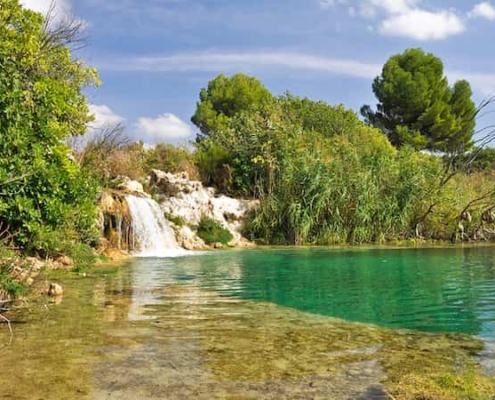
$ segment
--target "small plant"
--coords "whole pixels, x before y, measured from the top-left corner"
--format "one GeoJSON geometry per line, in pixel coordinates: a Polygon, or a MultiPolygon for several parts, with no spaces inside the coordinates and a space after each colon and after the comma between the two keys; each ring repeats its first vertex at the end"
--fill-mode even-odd
{"type": "Polygon", "coordinates": [[[216,221],[210,218],[202,217],[199,223],[197,230],[197,235],[202,239],[208,244],[215,243],[220,242],[218,243],[226,244],[233,239],[233,235],[228,230],[224,228],[216,221]]]}
{"type": "Polygon", "coordinates": [[[182,216],[176,215],[174,215],[170,213],[165,213],[165,215],[164,215],[166,219],[179,227],[182,227],[186,225],[186,221],[185,220],[182,216]]]}
{"type": "Polygon", "coordinates": [[[90,246],[83,244],[75,244],[72,248],[69,255],[73,260],[75,264],[76,268],[75,267],[76,272],[84,272],[88,268],[95,264],[97,257],[90,246]]]}
{"type": "Polygon", "coordinates": [[[2,300],[2,297],[6,295],[9,299],[10,298],[14,299],[25,294],[26,293],[26,289],[25,285],[21,282],[13,278],[13,274],[14,268],[16,264],[14,260],[15,258],[15,253],[5,248],[0,243],[0,300],[2,300]]]}

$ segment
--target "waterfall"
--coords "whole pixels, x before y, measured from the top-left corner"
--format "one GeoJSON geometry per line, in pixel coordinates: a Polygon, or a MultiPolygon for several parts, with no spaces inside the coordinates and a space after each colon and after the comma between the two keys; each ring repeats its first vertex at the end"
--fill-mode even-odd
{"type": "Polygon", "coordinates": [[[184,252],[178,245],[176,241],[174,232],[165,218],[162,211],[157,203],[151,199],[127,195],[126,199],[132,219],[131,227],[132,231],[131,247],[139,251],[139,256],[150,257],[161,257],[174,256],[184,252]]]}

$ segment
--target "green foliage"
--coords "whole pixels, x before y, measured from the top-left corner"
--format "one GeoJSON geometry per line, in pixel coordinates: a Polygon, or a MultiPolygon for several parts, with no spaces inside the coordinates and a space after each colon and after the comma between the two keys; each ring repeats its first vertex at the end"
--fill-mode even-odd
{"type": "Polygon", "coordinates": [[[68,253],[74,262],[77,271],[84,271],[90,267],[94,265],[97,260],[97,257],[94,252],[92,248],[84,244],[80,243],[73,246],[68,253]]]}
{"type": "Polygon", "coordinates": [[[166,143],[160,143],[146,153],[146,170],[157,169],[166,172],[174,173],[183,172],[187,172],[191,179],[195,179],[199,177],[199,174],[196,165],[195,155],[186,147],[176,146],[166,143]]]}
{"type": "Polygon", "coordinates": [[[165,217],[166,219],[174,224],[179,227],[184,227],[182,226],[186,225],[186,222],[182,216],[175,215],[167,213],[166,212],[165,217]]]}
{"type": "Polygon", "coordinates": [[[232,234],[226,229],[221,226],[218,222],[214,220],[209,218],[203,217],[200,221],[197,230],[197,235],[202,239],[208,244],[217,243],[228,244],[233,238],[232,234]]]}
{"type": "MultiPolygon", "coordinates": [[[[457,154],[470,146],[475,112],[468,83],[461,81],[450,88],[444,76],[442,62],[435,57],[417,49],[392,58],[385,66],[383,74],[375,80],[375,91],[382,102],[377,113],[368,112],[369,121],[386,131],[390,140],[379,131],[363,124],[352,111],[288,94],[267,102],[246,102],[244,108],[226,107],[230,112],[208,112],[207,135],[201,136],[196,144],[196,161],[204,182],[217,187],[223,192],[239,196],[254,196],[260,200],[260,205],[253,213],[245,228],[250,239],[269,244],[314,244],[380,242],[413,238],[448,239],[456,233],[461,213],[468,203],[476,222],[464,223],[463,229],[473,237],[480,237],[479,228],[483,213],[495,199],[489,193],[494,184],[484,180],[465,181],[463,176],[452,175],[441,158],[415,151],[419,149],[441,150],[457,154]],[[480,196],[484,201],[470,202],[480,196]]],[[[198,104],[198,113],[207,104],[215,86],[225,87],[230,80],[220,75],[201,96],[204,102],[198,104]]],[[[222,96],[226,96],[225,102],[230,104],[232,97],[217,89],[214,96],[216,104],[222,104],[222,96]]]]}
{"type": "Polygon", "coordinates": [[[94,206],[96,186],[70,159],[68,147],[62,142],[71,134],[83,134],[90,119],[82,88],[97,84],[97,78],[94,70],[73,59],[67,44],[68,38],[47,30],[41,15],[22,8],[17,0],[3,0],[0,10],[0,89],[0,153],[0,222],[9,228],[17,243],[23,246],[33,242],[41,232],[60,229],[73,231],[77,237],[88,242],[93,240],[95,215],[94,206]]]}
{"type": "Polygon", "coordinates": [[[3,243],[0,243],[0,301],[1,299],[2,291],[10,298],[16,298],[25,294],[26,293],[26,289],[25,285],[21,282],[13,278],[12,274],[17,261],[19,261],[14,252],[9,250],[4,247],[3,243]]]}
{"type": "Polygon", "coordinates": [[[74,155],[76,160],[79,165],[86,173],[94,178],[101,186],[108,187],[114,179],[120,176],[127,176],[132,179],[136,180],[141,178],[145,175],[147,168],[147,161],[148,153],[141,142],[133,143],[125,133],[124,126],[120,125],[106,127],[97,132],[94,132],[90,140],[82,145],[78,143],[77,138],[71,138],[74,155]]]}
{"type": "Polygon", "coordinates": [[[273,97],[269,91],[255,78],[239,73],[230,77],[221,74],[211,81],[206,88],[201,89],[200,94],[200,100],[197,104],[196,112],[190,120],[202,131],[198,135],[197,140],[198,142],[208,137],[210,137],[229,128],[230,119],[241,112],[246,112],[261,111],[273,101],[273,97]]]}
{"type": "Polygon", "coordinates": [[[345,109],[343,105],[332,106],[322,101],[313,101],[307,98],[299,98],[288,93],[280,99],[282,111],[293,123],[301,126],[305,130],[320,132],[325,137],[331,137],[336,135],[347,134],[351,132],[362,125],[361,121],[359,120],[354,111],[345,109]]]}
{"type": "Polygon", "coordinates": [[[273,193],[261,196],[261,203],[246,228],[246,233],[251,239],[266,243],[289,244],[315,244],[381,242],[396,238],[407,238],[413,235],[413,222],[419,217],[430,200],[436,183],[433,177],[441,173],[441,162],[433,157],[417,153],[406,147],[397,152],[378,130],[362,127],[349,134],[326,138],[316,132],[294,137],[288,146],[292,150],[286,153],[275,175],[273,193]]]}
{"type": "Polygon", "coordinates": [[[375,113],[369,106],[363,106],[361,112],[369,124],[382,130],[394,146],[409,145],[419,150],[424,149],[454,153],[465,151],[472,145],[472,136],[474,132],[476,109],[471,99],[472,92],[469,83],[465,81],[457,81],[453,87],[449,87],[447,79],[444,74],[442,61],[430,53],[426,53],[419,49],[409,49],[403,53],[391,57],[384,66],[381,75],[374,79],[373,90],[379,102],[375,113]]]}
{"type": "MultiPolygon", "coordinates": [[[[460,156],[454,159],[454,167],[459,170],[466,173],[474,173],[482,171],[495,171],[495,148],[489,147],[485,148],[481,148],[475,147],[471,151],[460,156]]],[[[452,161],[446,156],[443,161],[447,164],[452,161]]]]}
{"type": "MultiPolygon", "coordinates": [[[[232,103],[231,90],[226,94],[220,90],[213,91],[218,85],[230,87],[236,85],[243,89],[247,86],[239,83],[250,82],[258,89],[255,93],[263,92],[267,96],[249,97],[250,101],[239,101],[235,107],[228,107],[228,115],[221,113],[209,114],[208,135],[204,135],[196,142],[196,157],[198,168],[204,182],[208,185],[214,185],[222,192],[233,195],[256,196],[263,192],[271,192],[275,184],[275,171],[280,167],[286,152],[290,151],[287,145],[292,137],[318,131],[324,138],[347,134],[363,125],[354,112],[346,109],[342,106],[333,107],[323,102],[314,102],[306,98],[302,99],[288,94],[279,98],[267,94],[258,81],[244,76],[234,76],[231,81],[221,75],[214,80],[208,86],[215,95],[216,104],[232,103]],[[223,95],[228,97],[222,102],[223,95]]],[[[210,103],[206,100],[198,105],[197,114],[203,105],[210,103]]],[[[210,98],[202,92],[202,99],[210,98]]]]}
{"type": "Polygon", "coordinates": [[[228,150],[220,144],[218,144],[211,139],[206,139],[198,145],[195,156],[196,156],[196,161],[202,181],[209,186],[214,186],[224,193],[233,193],[231,166],[232,158],[228,150]]]}

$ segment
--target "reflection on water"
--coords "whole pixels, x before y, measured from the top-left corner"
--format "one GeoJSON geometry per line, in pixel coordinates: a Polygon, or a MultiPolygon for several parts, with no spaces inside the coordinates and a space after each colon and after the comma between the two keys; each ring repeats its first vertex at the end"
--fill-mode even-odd
{"type": "Polygon", "coordinates": [[[0,376],[0,398],[51,398],[143,399],[166,398],[176,399],[249,398],[387,398],[382,386],[385,379],[420,368],[423,374],[441,370],[458,371],[480,347],[479,342],[469,337],[383,329],[375,325],[348,322],[334,317],[389,326],[434,331],[464,332],[494,337],[495,277],[492,248],[475,249],[385,250],[313,250],[233,251],[170,259],[135,259],[122,269],[80,278],[62,277],[65,295],[61,304],[48,304],[42,299],[17,317],[19,323],[14,325],[15,335],[10,345],[8,331],[0,325],[0,353],[2,369],[0,376]]]}

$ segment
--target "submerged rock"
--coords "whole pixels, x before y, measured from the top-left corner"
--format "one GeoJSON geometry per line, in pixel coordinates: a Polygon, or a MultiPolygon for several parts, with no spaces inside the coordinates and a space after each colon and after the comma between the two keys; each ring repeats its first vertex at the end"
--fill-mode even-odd
{"type": "Polygon", "coordinates": [[[63,295],[63,290],[62,286],[56,283],[50,283],[50,285],[48,291],[48,295],[51,296],[56,297],[54,296],[59,296],[63,295]]]}

